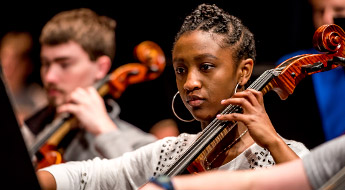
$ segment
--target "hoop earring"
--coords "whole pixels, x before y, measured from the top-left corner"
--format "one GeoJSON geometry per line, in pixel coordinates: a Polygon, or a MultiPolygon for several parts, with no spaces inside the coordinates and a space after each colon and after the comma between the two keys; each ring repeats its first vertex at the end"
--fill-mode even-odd
{"type": "Polygon", "coordinates": [[[237,83],[235,87],[234,94],[238,93],[237,92],[237,88],[238,89],[240,83],[237,83]]]}
{"type": "Polygon", "coordinates": [[[174,96],[172,100],[172,110],[175,116],[180,120],[184,122],[192,122],[196,119],[194,118],[190,120],[185,120],[181,118],[175,113],[174,104],[175,99],[177,95],[178,93],[179,95],[179,91],[177,91],[177,92],[174,96]]]}

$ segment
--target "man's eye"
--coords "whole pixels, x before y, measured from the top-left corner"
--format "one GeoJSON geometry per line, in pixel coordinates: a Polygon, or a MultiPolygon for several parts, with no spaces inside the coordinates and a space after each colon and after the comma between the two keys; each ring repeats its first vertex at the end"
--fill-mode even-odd
{"type": "Polygon", "coordinates": [[[63,68],[65,68],[69,67],[70,64],[68,63],[62,63],[59,65],[63,68]]]}
{"type": "Polygon", "coordinates": [[[50,68],[51,64],[47,62],[41,62],[41,69],[44,69],[45,70],[50,68]]]}

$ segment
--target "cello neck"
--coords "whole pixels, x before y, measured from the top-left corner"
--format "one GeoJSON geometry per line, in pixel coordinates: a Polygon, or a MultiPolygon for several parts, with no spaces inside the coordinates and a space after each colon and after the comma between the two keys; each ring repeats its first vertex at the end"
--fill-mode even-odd
{"type": "MultiPolygon", "coordinates": [[[[314,34],[313,39],[313,47],[320,52],[324,52],[324,54],[304,54],[293,57],[285,61],[273,69],[266,71],[251,84],[248,88],[254,89],[260,91],[264,94],[271,90],[275,91],[283,101],[292,93],[299,82],[307,76],[317,73],[326,71],[345,65],[345,33],[342,28],[334,24],[330,25],[324,25],[318,28],[314,34]]],[[[229,132],[236,124],[237,122],[221,121],[216,118],[201,132],[200,135],[183,154],[163,175],[174,176],[183,173],[190,166],[196,168],[195,171],[200,170],[199,163],[192,166],[192,163],[204,154],[209,146],[220,142],[224,132],[225,133],[229,132]]],[[[222,114],[241,112],[242,110],[239,106],[229,105],[223,110],[222,114]]],[[[198,159],[202,160],[203,158],[198,159]]]]}
{"type": "MultiPolygon", "coordinates": [[[[227,132],[237,125],[237,122],[233,122],[218,120],[216,117],[201,133],[198,137],[192,144],[184,153],[185,154],[179,158],[163,175],[169,176],[173,176],[182,174],[187,168],[214,140],[217,137],[225,130],[227,132]]],[[[277,74],[273,69],[266,71],[259,77],[248,87],[259,91],[263,89],[277,74]]],[[[237,113],[243,111],[240,107],[236,105],[228,105],[222,112],[222,114],[237,113]]]]}

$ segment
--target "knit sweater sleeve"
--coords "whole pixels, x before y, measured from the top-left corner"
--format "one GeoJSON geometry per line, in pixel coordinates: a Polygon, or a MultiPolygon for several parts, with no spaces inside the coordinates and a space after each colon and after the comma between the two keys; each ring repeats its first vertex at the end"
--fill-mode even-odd
{"type": "Polygon", "coordinates": [[[311,153],[307,155],[303,158],[303,162],[304,168],[306,172],[310,183],[314,189],[318,189],[333,176],[345,166],[345,146],[344,148],[345,141],[345,137],[344,135],[337,138],[327,142],[311,150],[311,153]]]}
{"type": "Polygon", "coordinates": [[[93,142],[93,145],[92,145],[99,155],[100,155],[104,158],[108,158],[109,159],[118,157],[124,154],[124,153],[132,151],[157,140],[158,139],[151,134],[145,132],[139,128],[119,118],[120,111],[120,107],[115,101],[111,99],[106,100],[108,106],[113,110],[109,112],[109,116],[117,126],[117,129],[106,133],[98,135],[93,142]]]}
{"type": "Polygon", "coordinates": [[[58,190],[89,189],[137,189],[146,182],[153,174],[153,166],[158,160],[157,156],[159,153],[161,144],[160,140],[142,147],[132,152],[126,152],[123,156],[113,159],[105,159],[95,158],[91,160],[71,162],[55,165],[42,169],[51,173],[54,177],[56,181],[58,190]]]}
{"type": "Polygon", "coordinates": [[[93,145],[96,151],[105,158],[112,159],[110,158],[115,158],[124,154],[124,153],[132,151],[157,140],[154,136],[130,125],[124,125],[123,123],[122,127],[127,127],[124,129],[120,129],[116,130],[100,135],[96,137],[93,145]]]}

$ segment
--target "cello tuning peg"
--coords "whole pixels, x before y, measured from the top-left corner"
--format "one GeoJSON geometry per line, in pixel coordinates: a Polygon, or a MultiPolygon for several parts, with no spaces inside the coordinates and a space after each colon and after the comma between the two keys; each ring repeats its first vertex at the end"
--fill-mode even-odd
{"type": "Polygon", "coordinates": [[[329,64],[335,64],[343,66],[345,66],[345,58],[344,57],[334,56],[333,59],[329,60],[328,61],[329,64]]]}
{"type": "Polygon", "coordinates": [[[323,69],[324,68],[324,64],[322,62],[318,61],[318,62],[311,64],[306,65],[302,65],[301,68],[302,72],[311,73],[319,71],[323,69]]]}

